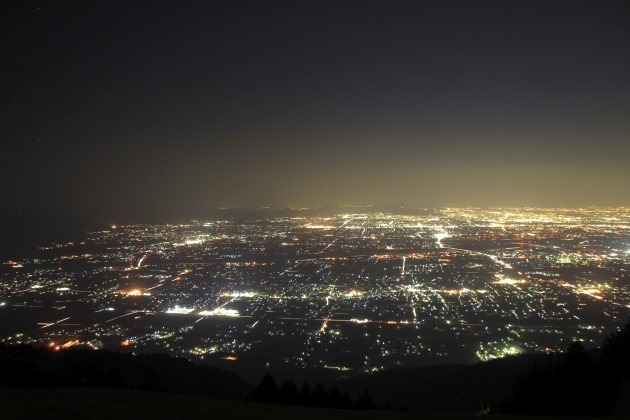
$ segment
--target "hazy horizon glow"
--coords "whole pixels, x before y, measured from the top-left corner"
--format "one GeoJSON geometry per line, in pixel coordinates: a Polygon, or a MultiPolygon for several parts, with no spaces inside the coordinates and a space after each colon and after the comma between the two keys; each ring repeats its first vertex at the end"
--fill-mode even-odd
{"type": "Polygon", "coordinates": [[[630,3],[620,1],[576,2],[342,2],[230,2],[175,5],[165,2],[120,4],[88,2],[51,4],[36,2],[15,2],[2,18],[0,27],[8,49],[1,74],[3,147],[0,157],[0,215],[32,211],[94,214],[121,217],[138,214],[185,215],[216,207],[287,207],[402,203],[426,207],[459,206],[523,206],[630,205],[630,55],[630,3]]]}

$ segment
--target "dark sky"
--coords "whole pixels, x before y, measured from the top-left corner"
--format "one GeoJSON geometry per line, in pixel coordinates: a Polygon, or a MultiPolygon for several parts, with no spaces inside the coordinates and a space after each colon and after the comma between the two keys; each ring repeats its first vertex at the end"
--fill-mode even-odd
{"type": "Polygon", "coordinates": [[[630,205],[630,1],[309,1],[98,2],[84,1],[17,1],[1,7],[0,122],[2,145],[0,156],[0,213],[48,212],[126,217],[143,214],[187,215],[218,206],[312,206],[350,204],[404,204],[416,206],[630,205]]]}

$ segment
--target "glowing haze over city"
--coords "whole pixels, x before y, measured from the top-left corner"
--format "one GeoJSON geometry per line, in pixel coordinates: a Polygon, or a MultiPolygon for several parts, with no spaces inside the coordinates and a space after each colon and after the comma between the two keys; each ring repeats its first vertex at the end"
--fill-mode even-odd
{"type": "Polygon", "coordinates": [[[99,216],[104,222],[145,221],[149,216],[166,222],[204,216],[208,209],[219,207],[303,207],[404,204],[419,207],[468,206],[538,206],[629,205],[630,107],[629,7],[626,1],[306,1],[219,1],[183,4],[128,2],[122,6],[106,2],[16,2],[3,14],[0,30],[7,41],[1,69],[3,150],[0,154],[1,213],[42,212],[99,216]]]}

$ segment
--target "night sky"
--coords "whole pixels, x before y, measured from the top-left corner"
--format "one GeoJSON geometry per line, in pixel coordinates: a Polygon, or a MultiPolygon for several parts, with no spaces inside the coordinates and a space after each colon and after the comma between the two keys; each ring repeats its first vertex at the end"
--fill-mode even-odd
{"type": "Polygon", "coordinates": [[[18,1],[3,5],[0,14],[0,138],[0,214],[31,212],[97,215],[108,218],[130,218],[148,214],[171,217],[197,214],[214,207],[301,206],[393,204],[416,206],[525,206],[630,205],[630,1],[334,1],[240,1],[170,2],[18,1]]]}

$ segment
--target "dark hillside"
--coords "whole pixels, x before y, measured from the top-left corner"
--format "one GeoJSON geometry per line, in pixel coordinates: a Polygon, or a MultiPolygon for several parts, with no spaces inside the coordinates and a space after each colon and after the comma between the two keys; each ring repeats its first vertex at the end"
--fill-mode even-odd
{"type": "Polygon", "coordinates": [[[395,408],[403,407],[416,411],[476,411],[485,403],[490,403],[496,410],[508,396],[513,385],[536,365],[546,363],[547,356],[526,355],[528,356],[512,357],[471,365],[441,365],[419,368],[388,371],[351,378],[340,387],[354,396],[367,388],[377,405],[390,405],[395,408]]]}
{"type": "Polygon", "coordinates": [[[134,355],[107,351],[77,350],[53,351],[43,348],[35,348],[28,346],[0,346],[0,386],[44,387],[75,386],[127,388],[218,398],[243,399],[252,388],[250,384],[235,374],[210,366],[198,365],[181,358],[174,358],[167,355],[134,355]]]}
{"type": "MultiPolygon", "coordinates": [[[[123,418],[152,419],[207,419],[256,420],[265,419],[282,420],[286,419],[315,420],[350,420],[409,419],[462,420],[479,418],[473,414],[435,413],[421,414],[396,411],[373,410],[367,411],[323,409],[318,408],[255,403],[243,401],[229,401],[141,391],[104,388],[0,388],[0,416],[3,420],[14,419],[36,419],[40,418],[53,419],[81,418],[88,419],[118,419],[123,418]]],[[[543,417],[491,415],[485,417],[494,420],[535,420],[543,417]]]]}

